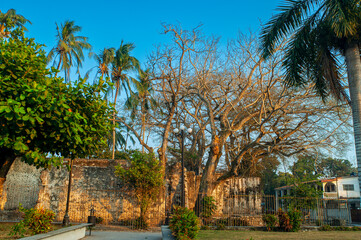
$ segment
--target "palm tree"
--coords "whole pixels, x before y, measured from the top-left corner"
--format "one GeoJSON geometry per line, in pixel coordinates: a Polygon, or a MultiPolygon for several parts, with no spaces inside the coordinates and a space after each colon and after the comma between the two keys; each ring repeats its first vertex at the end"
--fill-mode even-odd
{"type": "Polygon", "coordinates": [[[56,25],[57,31],[57,45],[53,48],[52,48],[47,57],[49,62],[54,59],[53,65],[57,64],[56,63],[56,59],[58,58],[57,67],[58,70],[64,70],[65,77],[65,81],[68,82],[70,81],[70,68],[75,65],[77,66],[77,73],[79,73],[79,69],[82,65],[82,62],[84,59],[83,49],[90,50],[92,46],[87,42],[89,38],[82,36],[76,36],[77,33],[81,31],[81,27],[77,25],[72,21],[67,20],[64,24],[61,24],[60,29],[57,23],[56,25]]]}
{"type": "MultiPolygon", "coordinates": [[[[134,49],[134,44],[130,43],[124,44],[122,40],[120,47],[116,50],[115,57],[113,60],[112,65],[112,80],[115,85],[115,89],[114,106],[116,105],[118,94],[120,94],[121,89],[124,88],[125,90],[129,89],[129,78],[127,74],[131,71],[138,70],[139,72],[139,62],[134,56],[130,56],[130,52],[134,49]]],[[[115,123],[116,117],[114,111],[113,118],[113,134],[112,157],[114,160],[116,132],[115,129],[116,124],[115,123]]]]}
{"type": "MultiPolygon", "coordinates": [[[[105,77],[103,76],[109,77],[110,75],[110,69],[109,67],[112,62],[113,62],[115,53],[115,48],[105,48],[98,54],[91,52],[89,55],[95,59],[97,63],[96,69],[97,67],[97,73],[95,77],[97,77],[99,73],[100,74],[102,79],[105,77]]],[[[87,74],[88,75],[89,71],[87,74]]]]}
{"type": "Polygon", "coordinates": [[[10,32],[9,30],[15,27],[19,27],[25,29],[23,30],[27,30],[24,26],[27,22],[31,23],[31,22],[21,15],[17,14],[16,15],[16,10],[12,9],[9,9],[6,13],[2,13],[0,10],[0,39],[2,38],[6,38],[9,36],[10,32]]]}
{"type": "Polygon", "coordinates": [[[332,95],[339,100],[346,100],[350,105],[352,109],[359,181],[361,188],[361,66],[360,54],[361,32],[361,7],[359,1],[353,0],[286,0],[285,4],[280,8],[281,12],[276,15],[264,26],[261,37],[262,51],[263,57],[267,58],[271,56],[277,44],[285,37],[289,37],[283,62],[285,69],[285,82],[290,86],[302,86],[311,82],[315,84],[315,89],[320,96],[325,100],[328,95],[332,95]],[[345,89],[340,71],[344,59],[346,63],[350,100],[345,89]],[[343,59],[338,56],[341,52],[343,59]]]}
{"type": "MultiPolygon", "coordinates": [[[[140,106],[141,118],[141,132],[140,136],[142,141],[145,142],[145,124],[146,118],[148,111],[156,106],[156,102],[152,95],[153,89],[152,84],[149,78],[150,72],[149,68],[146,71],[140,70],[138,79],[133,79],[133,82],[136,88],[137,92],[131,92],[130,97],[126,101],[125,105],[127,109],[131,111],[131,116],[133,120],[140,106]]],[[[144,152],[144,147],[142,144],[142,152],[144,152]]]]}

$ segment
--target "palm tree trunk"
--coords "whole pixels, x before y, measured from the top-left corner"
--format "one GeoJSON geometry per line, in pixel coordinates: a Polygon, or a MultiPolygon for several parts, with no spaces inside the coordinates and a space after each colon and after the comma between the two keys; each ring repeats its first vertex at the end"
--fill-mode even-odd
{"type": "MultiPolygon", "coordinates": [[[[112,159],[115,159],[115,140],[116,136],[115,127],[115,111],[114,109],[113,118],[113,137],[112,152],[112,159]]],[[[114,107],[115,109],[118,94],[119,88],[119,84],[117,84],[116,87],[116,92],[114,100],[114,107]]]]}
{"type": "MultiPolygon", "coordinates": [[[[144,105],[145,100],[143,98],[142,103],[141,109],[142,115],[142,139],[143,143],[145,140],[145,105],[144,107],[145,103],[144,105]]],[[[142,145],[142,153],[144,153],[144,145],[142,145]]]]}
{"type": "Polygon", "coordinates": [[[360,189],[359,189],[361,193],[361,64],[360,53],[358,44],[354,43],[347,44],[345,51],[345,56],[347,68],[347,74],[348,78],[350,95],[351,99],[351,105],[353,118],[354,136],[355,140],[355,144],[358,172],[358,178],[360,189]]]}
{"type": "MultiPolygon", "coordinates": [[[[61,58],[60,57],[59,62],[57,68],[57,70],[59,70],[61,62],[61,58]]],[[[55,78],[57,75],[57,71],[55,74],[55,78]]]]}

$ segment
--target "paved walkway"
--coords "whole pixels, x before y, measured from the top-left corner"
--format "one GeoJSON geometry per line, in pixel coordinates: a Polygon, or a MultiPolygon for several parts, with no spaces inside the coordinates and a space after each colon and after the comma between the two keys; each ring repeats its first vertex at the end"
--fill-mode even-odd
{"type": "MultiPolygon", "coordinates": [[[[81,239],[86,240],[120,240],[118,239],[125,240],[162,240],[162,236],[161,232],[136,232],[116,231],[92,231],[90,236],[85,236],[87,237],[81,239]]],[[[87,235],[90,233],[87,230],[87,235]]]]}

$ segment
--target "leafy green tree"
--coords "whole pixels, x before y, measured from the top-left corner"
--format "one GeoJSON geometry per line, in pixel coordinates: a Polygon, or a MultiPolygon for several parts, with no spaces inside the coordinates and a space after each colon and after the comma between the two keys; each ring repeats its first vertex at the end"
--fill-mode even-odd
{"type": "Polygon", "coordinates": [[[259,175],[258,175],[261,179],[261,187],[263,190],[264,194],[269,194],[273,195],[275,193],[274,188],[279,187],[277,180],[278,177],[277,172],[278,168],[280,164],[279,160],[276,157],[270,156],[263,158],[259,165],[259,175]]]}
{"type": "Polygon", "coordinates": [[[77,81],[75,85],[65,84],[61,78],[55,77],[52,71],[47,68],[47,60],[41,45],[37,44],[32,39],[24,38],[23,33],[16,37],[0,40],[0,125],[2,126],[0,134],[0,171],[1,187],[12,164],[16,157],[20,157],[26,163],[40,167],[48,167],[52,165],[61,166],[60,156],[73,158],[90,156],[106,143],[105,137],[111,128],[110,119],[112,110],[97,92],[106,92],[107,86],[103,81],[96,85],[85,84],[84,81],[77,81]]]}
{"type": "Polygon", "coordinates": [[[319,165],[320,171],[321,174],[325,177],[337,177],[348,176],[353,173],[357,173],[357,168],[353,167],[349,160],[343,159],[338,159],[332,158],[328,157],[330,158],[322,158],[322,159],[319,165]]]}
{"type": "Polygon", "coordinates": [[[138,204],[140,208],[140,218],[142,221],[145,220],[145,215],[151,205],[159,196],[159,192],[163,183],[163,175],[159,163],[158,159],[155,158],[154,153],[142,153],[136,150],[131,156],[129,162],[129,167],[117,166],[115,171],[116,175],[120,178],[123,187],[130,196],[134,197],[138,204]]]}
{"type": "MultiPolygon", "coordinates": [[[[134,57],[129,54],[134,48],[134,44],[130,43],[125,43],[124,44],[122,40],[120,47],[116,51],[115,56],[112,63],[112,71],[111,69],[112,80],[115,85],[115,89],[114,106],[116,106],[118,96],[122,88],[129,89],[129,79],[128,75],[130,71],[139,70],[139,61],[134,57]]],[[[112,159],[114,159],[114,154],[116,147],[116,123],[115,125],[116,119],[115,111],[113,117],[113,139],[112,150],[113,154],[112,159]]]]}
{"type": "Polygon", "coordinates": [[[92,46],[87,42],[89,38],[82,36],[77,36],[76,34],[81,31],[81,27],[77,25],[72,21],[67,20],[64,24],[61,24],[60,29],[57,23],[56,25],[57,31],[57,45],[51,49],[47,57],[49,62],[54,58],[54,65],[56,64],[56,60],[58,57],[57,68],[59,70],[63,70],[65,74],[65,78],[66,82],[70,82],[70,68],[76,64],[78,74],[84,58],[83,49],[90,50],[92,46]]]}
{"type": "Polygon", "coordinates": [[[300,182],[304,181],[308,181],[317,179],[320,175],[319,174],[318,168],[319,158],[310,156],[304,156],[300,155],[291,167],[291,170],[294,177],[300,182]]]}
{"type": "MultiPolygon", "coordinates": [[[[270,57],[273,53],[276,45],[285,37],[291,38],[286,47],[286,51],[283,62],[285,69],[286,76],[285,81],[289,86],[303,86],[309,83],[314,84],[316,92],[324,99],[331,94],[340,100],[347,100],[350,104],[352,109],[357,161],[359,168],[361,164],[361,69],[360,48],[361,6],[359,1],[355,0],[348,0],[344,1],[336,0],[286,0],[283,6],[279,9],[282,11],[276,15],[264,26],[261,37],[262,45],[262,50],[264,58],[270,57]],[[341,53],[345,60],[347,70],[348,84],[351,102],[345,89],[340,71],[344,64],[338,54],[341,53]]],[[[361,188],[361,172],[359,172],[359,182],[361,188]]]]}
{"type": "Polygon", "coordinates": [[[305,181],[314,180],[321,177],[321,178],[336,177],[349,176],[352,172],[356,172],[357,170],[348,160],[344,159],[338,159],[329,157],[309,155],[301,155],[303,156],[298,156],[298,158],[291,168],[292,173],[295,177],[301,181],[305,181]]]}

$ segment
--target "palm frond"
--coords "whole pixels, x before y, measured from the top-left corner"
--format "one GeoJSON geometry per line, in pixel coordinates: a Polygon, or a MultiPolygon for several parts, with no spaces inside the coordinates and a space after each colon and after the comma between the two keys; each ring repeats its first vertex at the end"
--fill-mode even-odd
{"type": "Polygon", "coordinates": [[[283,6],[282,5],[279,9],[281,12],[271,18],[271,19],[263,28],[261,35],[261,49],[263,58],[267,59],[272,54],[276,44],[280,42],[284,38],[288,36],[291,32],[295,30],[301,25],[307,14],[311,9],[315,5],[320,1],[318,0],[286,0],[283,6]]]}

